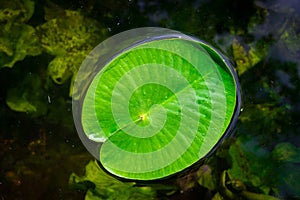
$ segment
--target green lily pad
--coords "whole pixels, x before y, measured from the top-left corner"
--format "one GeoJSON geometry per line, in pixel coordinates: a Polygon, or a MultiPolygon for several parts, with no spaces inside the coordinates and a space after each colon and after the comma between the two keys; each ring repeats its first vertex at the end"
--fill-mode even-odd
{"type": "MultiPolygon", "coordinates": [[[[138,43],[122,50],[111,58],[100,71],[96,71],[82,98],[82,108],[80,118],[81,123],[78,130],[82,129],[86,138],[100,144],[97,157],[106,170],[118,176],[130,179],[149,180],[161,178],[174,174],[192,165],[212,151],[225,134],[232,121],[237,105],[238,86],[232,71],[224,60],[214,49],[202,42],[188,37],[184,38],[178,37],[155,38],[143,43],[138,43]]],[[[83,76],[79,71],[78,76],[83,76]]]]}

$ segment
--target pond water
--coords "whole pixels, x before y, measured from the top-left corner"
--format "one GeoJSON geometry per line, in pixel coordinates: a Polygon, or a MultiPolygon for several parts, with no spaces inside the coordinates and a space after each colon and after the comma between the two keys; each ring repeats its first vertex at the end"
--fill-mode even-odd
{"type": "Polygon", "coordinates": [[[0,199],[200,199],[300,199],[300,15],[300,5],[297,0],[263,0],[259,1],[217,0],[171,1],[121,0],[103,1],[99,0],[67,1],[1,0],[0,5],[0,155],[0,199]],[[95,46],[105,39],[117,33],[137,27],[163,27],[176,30],[199,38],[209,43],[222,52],[234,63],[242,89],[242,108],[235,130],[201,166],[196,166],[191,170],[169,179],[148,183],[124,182],[109,175],[100,168],[82,144],[75,129],[72,114],[72,83],[77,71],[85,57],[95,46]]]}

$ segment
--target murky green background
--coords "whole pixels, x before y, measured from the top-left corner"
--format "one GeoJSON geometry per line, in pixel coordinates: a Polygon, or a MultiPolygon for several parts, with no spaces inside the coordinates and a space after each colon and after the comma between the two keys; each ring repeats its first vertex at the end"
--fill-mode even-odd
{"type": "Polygon", "coordinates": [[[153,199],[274,199],[300,199],[300,53],[300,4],[298,0],[263,0],[259,1],[247,0],[197,0],[191,1],[177,0],[148,0],[111,1],[93,0],[63,1],[59,0],[46,1],[30,0],[0,0],[0,199],[85,199],[153,199]],[[93,161],[92,157],[85,149],[78,137],[72,117],[70,92],[73,78],[86,54],[107,37],[128,29],[147,26],[156,26],[174,29],[207,41],[225,54],[235,63],[242,89],[243,106],[235,131],[202,166],[173,178],[150,184],[131,183],[123,183],[103,173],[93,161]]]}

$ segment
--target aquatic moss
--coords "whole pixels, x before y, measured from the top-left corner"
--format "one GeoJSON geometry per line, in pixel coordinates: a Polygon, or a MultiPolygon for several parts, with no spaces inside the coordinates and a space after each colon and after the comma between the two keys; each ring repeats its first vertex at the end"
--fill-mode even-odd
{"type": "Polygon", "coordinates": [[[138,186],[133,182],[123,182],[114,178],[103,172],[96,162],[97,161],[90,161],[86,167],[86,173],[84,176],[80,177],[73,173],[70,177],[69,182],[72,188],[77,189],[82,189],[87,191],[85,198],[86,200],[95,199],[112,200],[116,199],[125,200],[151,200],[156,199],[156,191],[148,186],[138,186]]]}
{"type": "Polygon", "coordinates": [[[23,1],[17,0],[2,0],[0,3],[0,22],[4,22],[9,24],[14,23],[18,23],[27,22],[32,16],[34,12],[34,2],[31,0],[21,0],[23,1]]]}
{"type": "Polygon", "coordinates": [[[106,35],[106,30],[101,28],[100,24],[95,20],[84,16],[80,11],[66,10],[51,10],[50,8],[46,8],[46,16],[47,22],[37,27],[37,29],[41,44],[45,51],[56,57],[48,64],[48,72],[55,83],[60,84],[64,83],[77,72],[77,71],[85,57],[94,47],[96,45],[103,40],[106,35]]]}
{"type": "Polygon", "coordinates": [[[39,44],[38,39],[36,35],[35,30],[32,26],[27,25],[26,22],[30,19],[33,14],[34,10],[34,2],[30,0],[18,1],[16,0],[10,1],[1,1],[0,6],[0,14],[0,21],[1,25],[0,34],[0,67],[13,67],[16,62],[23,60],[27,56],[35,56],[41,54],[41,48],[39,44]]]}
{"type": "Polygon", "coordinates": [[[261,146],[256,140],[256,138],[251,137],[239,137],[237,141],[229,147],[229,153],[232,163],[232,167],[228,171],[232,176],[234,178],[240,180],[249,186],[261,190],[265,194],[275,193],[278,197],[282,195],[280,190],[284,188],[295,196],[299,196],[299,183],[294,180],[299,180],[299,171],[296,166],[296,165],[300,163],[300,150],[291,143],[280,143],[275,146],[272,151],[269,150],[261,146]]]}
{"type": "Polygon", "coordinates": [[[45,93],[42,88],[43,87],[42,82],[40,78],[37,74],[27,74],[21,82],[14,87],[9,89],[8,92],[6,99],[6,102],[10,109],[16,111],[29,113],[34,115],[37,116],[45,115],[45,114],[47,110],[47,97],[45,93]]]}
{"type": "Polygon", "coordinates": [[[263,39],[259,41],[250,45],[242,44],[237,40],[233,40],[232,47],[232,52],[234,60],[236,64],[237,71],[240,76],[253,67],[258,63],[263,60],[266,56],[270,45],[265,39],[263,39]]]}

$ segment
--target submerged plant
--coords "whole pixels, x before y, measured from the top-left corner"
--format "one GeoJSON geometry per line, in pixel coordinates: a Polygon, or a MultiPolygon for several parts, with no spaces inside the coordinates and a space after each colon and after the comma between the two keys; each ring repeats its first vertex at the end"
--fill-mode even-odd
{"type": "Polygon", "coordinates": [[[87,191],[85,198],[85,200],[103,199],[104,200],[113,200],[117,199],[122,200],[151,200],[156,199],[157,192],[152,187],[146,186],[139,186],[134,182],[123,182],[114,178],[103,171],[99,166],[96,161],[90,161],[86,166],[85,175],[81,177],[73,173],[70,177],[69,182],[71,188],[75,189],[79,189],[87,191]]]}
{"type": "Polygon", "coordinates": [[[47,104],[46,106],[47,100],[46,94],[43,90],[43,87],[42,82],[40,78],[37,74],[27,74],[24,78],[22,82],[14,87],[9,89],[6,99],[6,102],[10,109],[20,112],[24,112],[32,114],[36,116],[44,115],[46,113],[47,109],[47,104]]]}
{"type": "MultiPolygon", "coordinates": [[[[79,11],[57,9],[54,4],[53,7],[46,7],[45,10],[46,15],[45,18],[47,22],[37,27],[37,31],[40,39],[41,44],[45,51],[56,57],[48,64],[48,73],[56,84],[63,84],[71,77],[76,74],[77,71],[88,52],[92,50],[95,44],[99,43],[106,35],[106,31],[100,25],[96,20],[86,17],[79,11]]],[[[70,94],[71,96],[72,87],[70,89],[70,94]]]]}
{"type": "Polygon", "coordinates": [[[35,29],[31,26],[26,24],[32,16],[34,12],[34,2],[30,0],[19,1],[17,0],[4,0],[0,2],[0,21],[1,25],[0,32],[0,67],[13,67],[16,62],[23,60],[27,56],[35,56],[41,54],[42,50],[37,37],[35,29]]]}

